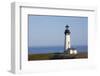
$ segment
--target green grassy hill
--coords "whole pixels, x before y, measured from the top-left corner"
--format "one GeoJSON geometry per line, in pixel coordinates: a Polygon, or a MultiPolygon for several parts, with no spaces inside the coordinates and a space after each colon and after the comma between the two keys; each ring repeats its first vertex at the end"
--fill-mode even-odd
{"type": "Polygon", "coordinates": [[[75,59],[84,58],[88,58],[88,53],[84,52],[86,53],[80,53],[74,56],[72,55],[61,53],[54,53],[40,54],[30,54],[28,55],[28,59],[29,61],[34,60],[47,60],[60,59],[75,59]]]}

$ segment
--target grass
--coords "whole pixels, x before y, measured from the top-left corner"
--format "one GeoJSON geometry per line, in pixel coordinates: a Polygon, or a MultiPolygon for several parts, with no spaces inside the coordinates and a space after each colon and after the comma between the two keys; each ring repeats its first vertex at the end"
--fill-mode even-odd
{"type": "Polygon", "coordinates": [[[32,54],[28,55],[28,60],[45,60],[49,59],[52,54],[48,54],[50,53],[46,54],[32,54]]]}
{"type": "Polygon", "coordinates": [[[77,59],[84,58],[88,58],[88,54],[86,52],[84,53],[80,53],[76,55],[76,56],[72,58],[66,57],[65,57],[62,52],[62,56],[61,53],[54,53],[40,54],[30,54],[28,55],[28,59],[29,61],[34,60],[48,60],[61,59],[77,59]]]}

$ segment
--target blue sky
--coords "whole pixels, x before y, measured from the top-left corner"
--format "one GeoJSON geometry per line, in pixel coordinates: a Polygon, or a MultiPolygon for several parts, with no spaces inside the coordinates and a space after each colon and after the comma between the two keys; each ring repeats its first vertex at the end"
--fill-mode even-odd
{"type": "Polygon", "coordinates": [[[83,17],[67,16],[42,16],[30,15],[29,17],[28,34],[28,45],[29,47],[40,46],[63,46],[64,44],[64,36],[65,26],[68,25],[71,27],[69,28],[71,32],[71,44],[72,46],[83,45],[87,45],[88,39],[87,40],[88,34],[88,19],[87,17],[83,17]]]}

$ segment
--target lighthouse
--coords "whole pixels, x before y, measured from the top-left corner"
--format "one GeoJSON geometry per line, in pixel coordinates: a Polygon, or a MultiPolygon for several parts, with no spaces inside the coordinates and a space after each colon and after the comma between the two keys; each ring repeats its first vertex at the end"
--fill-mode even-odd
{"type": "Polygon", "coordinates": [[[71,48],[71,44],[70,35],[71,31],[70,33],[69,26],[67,24],[65,27],[65,33],[64,31],[65,37],[65,42],[64,40],[65,44],[63,45],[65,45],[64,49],[66,50],[70,48],[71,48]]]}
{"type": "Polygon", "coordinates": [[[65,27],[65,33],[64,31],[65,36],[64,45],[64,52],[69,55],[73,55],[73,56],[78,54],[77,50],[76,49],[71,47],[71,33],[69,29],[69,26],[67,24],[65,27]]]}

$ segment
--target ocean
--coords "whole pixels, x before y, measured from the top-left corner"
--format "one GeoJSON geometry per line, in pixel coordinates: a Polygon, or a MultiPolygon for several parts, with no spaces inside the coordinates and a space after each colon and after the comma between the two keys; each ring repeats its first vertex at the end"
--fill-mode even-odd
{"type": "MultiPolygon", "coordinates": [[[[50,53],[60,53],[64,52],[64,46],[43,46],[39,47],[28,47],[28,54],[37,54],[50,53]]],[[[88,52],[88,46],[84,46],[86,45],[82,46],[72,46],[72,48],[74,48],[79,52],[88,52]]]]}

